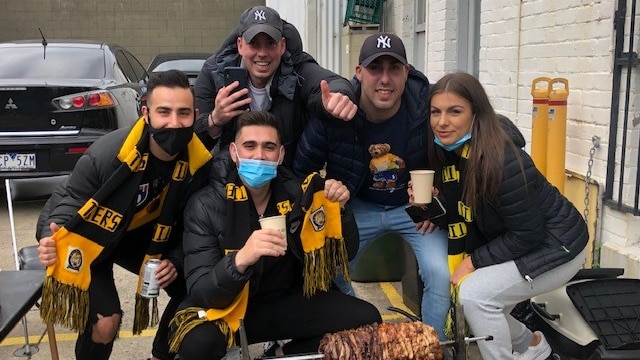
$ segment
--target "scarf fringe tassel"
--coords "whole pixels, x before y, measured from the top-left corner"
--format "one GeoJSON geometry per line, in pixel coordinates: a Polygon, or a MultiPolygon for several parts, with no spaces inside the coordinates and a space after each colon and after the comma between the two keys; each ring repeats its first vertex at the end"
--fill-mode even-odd
{"type": "MultiPolygon", "coordinates": [[[[444,335],[450,340],[454,340],[456,335],[456,327],[455,323],[456,319],[455,307],[459,304],[458,299],[459,286],[452,286],[451,293],[451,301],[450,305],[445,322],[444,335]]],[[[464,331],[466,336],[470,333],[470,329],[468,323],[465,323],[464,331]]]]}
{"type": "Polygon", "coordinates": [[[304,279],[303,292],[306,297],[310,297],[314,295],[318,289],[326,292],[330,288],[331,282],[339,273],[339,268],[345,279],[350,282],[348,263],[348,256],[344,239],[332,238],[325,238],[325,244],[323,247],[304,254],[304,279]]]}
{"type": "Polygon", "coordinates": [[[45,322],[59,324],[65,327],[80,333],[84,331],[87,322],[89,311],[89,292],[72,285],[65,284],[55,279],[51,276],[46,276],[43,283],[42,300],[40,308],[40,316],[45,322]]]}
{"type": "Polygon", "coordinates": [[[153,298],[151,299],[143,297],[139,294],[136,294],[135,299],[135,310],[133,324],[133,329],[132,331],[134,335],[139,335],[142,331],[146,329],[150,326],[153,327],[157,325],[159,321],[159,315],[157,298],[153,298]],[[150,301],[152,305],[151,314],[151,318],[149,315],[149,305],[150,301]]]}
{"type": "MultiPolygon", "coordinates": [[[[199,315],[199,311],[205,311],[205,309],[194,307],[189,307],[176,313],[170,324],[171,334],[170,332],[169,347],[169,351],[172,353],[177,353],[183,340],[187,333],[197,326],[205,323],[210,320],[205,316],[201,317],[199,315]]],[[[219,319],[213,321],[218,327],[227,340],[227,347],[230,348],[235,345],[235,334],[224,320],[219,319]]]]}

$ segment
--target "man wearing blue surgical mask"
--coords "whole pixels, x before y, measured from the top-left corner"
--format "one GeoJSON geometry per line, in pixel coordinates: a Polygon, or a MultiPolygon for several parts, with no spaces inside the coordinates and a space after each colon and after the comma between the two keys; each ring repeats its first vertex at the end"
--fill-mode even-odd
{"type": "MultiPolygon", "coordinates": [[[[235,154],[231,155],[234,161],[238,166],[238,173],[244,183],[252,189],[261,189],[277,176],[277,168],[281,163],[285,150],[283,146],[269,141],[262,144],[257,144],[253,139],[240,144],[234,142],[230,144],[230,149],[235,149],[235,154]],[[241,157],[238,147],[241,147],[245,157],[241,157]],[[275,157],[276,161],[269,161],[275,157]]],[[[251,127],[244,131],[253,132],[259,132],[261,128],[251,127]]],[[[252,135],[261,135],[260,133],[252,134],[245,134],[252,138],[252,135]]]]}
{"type": "Polygon", "coordinates": [[[278,339],[292,339],[287,344],[270,347],[267,356],[317,352],[323,334],[381,322],[381,317],[374,305],[330,287],[330,277],[325,276],[327,288],[308,292],[309,287],[318,283],[316,274],[324,274],[332,262],[319,260],[309,267],[309,259],[335,259],[342,256],[344,266],[356,254],[359,241],[357,228],[351,211],[345,205],[350,196],[349,189],[338,180],[323,180],[316,174],[308,177],[304,183],[292,176],[281,164],[285,155],[275,116],[267,112],[249,112],[238,116],[234,141],[229,144],[229,153],[220,153],[213,162],[209,185],[191,197],[184,212],[185,226],[183,247],[188,297],[180,306],[172,323],[173,335],[171,349],[176,349],[181,359],[220,359],[225,356],[227,348],[236,338],[239,319],[243,319],[248,343],[258,343],[278,339]],[[260,219],[280,215],[286,216],[285,233],[260,227],[260,219]],[[326,230],[335,226],[342,228],[339,236],[329,236],[326,230]],[[317,241],[323,244],[313,250],[308,245],[317,241]],[[302,205],[310,198],[314,198],[310,206],[302,205]],[[335,248],[344,249],[338,253],[335,248]]]}

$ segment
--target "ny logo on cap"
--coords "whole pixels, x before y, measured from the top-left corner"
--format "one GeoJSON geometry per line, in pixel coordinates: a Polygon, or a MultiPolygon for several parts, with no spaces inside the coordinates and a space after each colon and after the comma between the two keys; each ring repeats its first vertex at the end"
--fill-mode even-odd
{"type": "Polygon", "coordinates": [[[390,44],[391,39],[389,36],[385,36],[381,35],[377,40],[377,48],[391,48],[391,42],[390,44]]]}
{"type": "Polygon", "coordinates": [[[266,20],[266,18],[264,10],[256,10],[254,13],[254,19],[255,21],[266,20]]]}

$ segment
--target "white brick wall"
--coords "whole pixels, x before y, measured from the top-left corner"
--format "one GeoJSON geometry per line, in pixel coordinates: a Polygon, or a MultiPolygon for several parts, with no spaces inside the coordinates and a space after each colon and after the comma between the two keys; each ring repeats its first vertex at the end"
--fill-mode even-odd
{"type": "Polygon", "coordinates": [[[452,0],[440,0],[436,1],[428,1],[427,24],[427,43],[425,47],[426,51],[426,74],[430,81],[435,82],[445,73],[455,70],[456,52],[456,41],[457,37],[455,20],[457,12],[457,2],[452,0]]]}

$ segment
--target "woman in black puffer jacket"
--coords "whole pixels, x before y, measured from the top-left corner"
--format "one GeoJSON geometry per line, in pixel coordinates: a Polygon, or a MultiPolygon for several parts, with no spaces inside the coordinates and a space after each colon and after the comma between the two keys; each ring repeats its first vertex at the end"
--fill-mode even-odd
{"type": "Polygon", "coordinates": [[[430,99],[431,116],[430,121],[434,138],[429,150],[429,156],[436,171],[435,186],[447,207],[446,224],[448,228],[450,263],[454,268],[450,281],[458,288],[458,300],[464,307],[465,317],[474,335],[493,335],[494,341],[480,341],[478,345],[484,359],[546,359],[552,351],[541,333],[533,333],[509,314],[517,303],[564,285],[583,265],[588,235],[586,223],[573,205],[537,170],[528,154],[523,150],[524,140],[521,134],[509,120],[495,113],[481,84],[471,74],[455,73],[444,76],[433,88],[430,99]]]}

